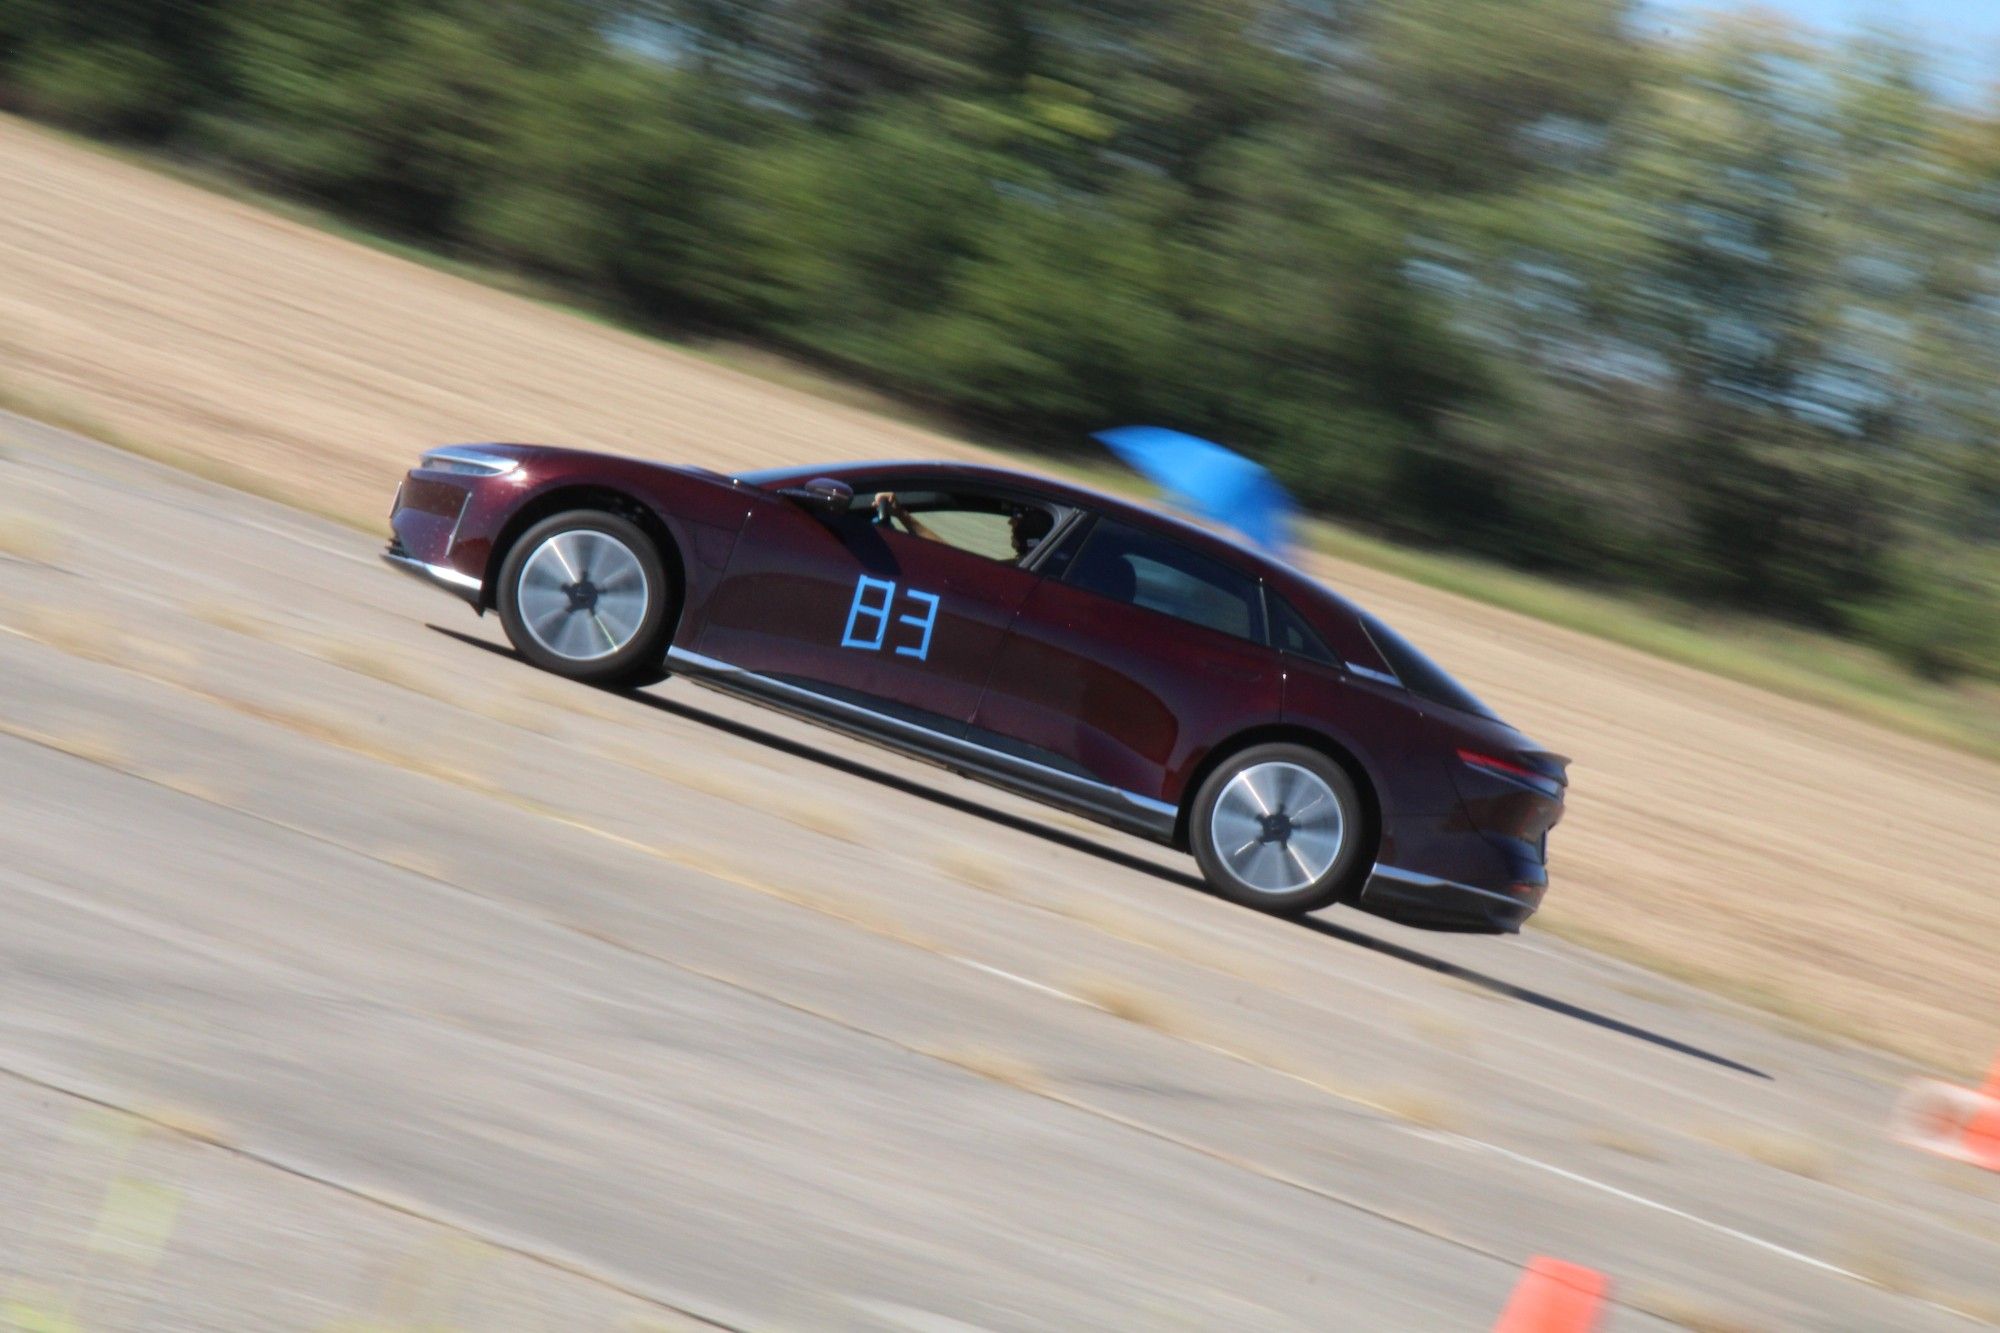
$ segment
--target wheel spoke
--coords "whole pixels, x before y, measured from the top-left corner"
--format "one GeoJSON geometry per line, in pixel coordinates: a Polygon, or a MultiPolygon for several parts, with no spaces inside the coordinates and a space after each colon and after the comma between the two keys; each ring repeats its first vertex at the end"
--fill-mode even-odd
{"type": "Polygon", "coordinates": [[[550,643],[552,634],[557,631],[564,617],[569,614],[567,604],[559,604],[549,608],[533,619],[526,622],[536,637],[546,644],[550,643]]]}
{"type": "Polygon", "coordinates": [[[1262,821],[1253,813],[1247,809],[1219,804],[1211,821],[1213,827],[1218,833],[1226,835],[1217,839],[1218,844],[1261,836],[1263,830],[1262,821]]]}
{"type": "Polygon", "coordinates": [[[1328,832],[1315,829],[1311,830],[1295,830],[1288,844],[1304,858],[1316,879],[1337,858],[1343,838],[1338,829],[1328,832]]]}
{"type": "Polygon", "coordinates": [[[1284,844],[1270,841],[1259,855],[1259,865],[1268,867],[1263,873],[1264,886],[1273,891],[1286,891],[1299,886],[1292,871],[1284,844]]]}
{"type": "Polygon", "coordinates": [[[1341,836],[1344,822],[1337,809],[1317,813],[1304,820],[1294,820],[1292,824],[1292,837],[1304,839],[1331,839],[1337,842],[1341,836]]]}
{"type": "Polygon", "coordinates": [[[1247,783],[1258,796],[1260,808],[1267,814],[1277,814],[1285,808],[1283,792],[1283,772],[1274,773],[1253,770],[1245,775],[1247,783]]]}
{"type": "Polygon", "coordinates": [[[572,533],[561,533],[549,540],[544,548],[561,566],[569,582],[574,583],[582,580],[578,563],[573,557],[573,552],[565,548],[565,543],[570,541],[578,534],[572,533]]]}
{"type": "Polygon", "coordinates": [[[608,651],[616,651],[622,644],[621,638],[614,634],[597,611],[593,610],[589,614],[590,619],[603,636],[608,651]]]}
{"type": "Polygon", "coordinates": [[[595,608],[596,612],[614,627],[618,640],[622,644],[634,634],[643,618],[646,607],[646,599],[643,593],[625,593],[606,595],[600,591],[595,608]]]}
{"type": "Polygon", "coordinates": [[[1249,850],[1239,857],[1231,867],[1243,881],[1256,888],[1266,888],[1265,878],[1262,874],[1260,864],[1271,845],[1261,839],[1251,845],[1249,850]]]}
{"type": "Polygon", "coordinates": [[[1273,766],[1276,770],[1271,779],[1270,786],[1277,808],[1289,815],[1303,803],[1325,789],[1315,776],[1302,768],[1286,765],[1273,766]]]}
{"type": "Polygon", "coordinates": [[[566,613],[556,637],[555,650],[563,656],[575,659],[586,659],[596,655],[594,651],[594,637],[589,617],[573,611],[566,613]]]}
{"type": "Polygon", "coordinates": [[[564,579],[559,561],[544,558],[539,551],[523,569],[522,590],[525,594],[531,588],[538,594],[560,596],[564,579]]]}
{"type": "Polygon", "coordinates": [[[601,571],[604,549],[609,540],[601,534],[587,530],[579,530],[567,535],[571,543],[569,549],[580,579],[596,582],[596,577],[601,571]]]}

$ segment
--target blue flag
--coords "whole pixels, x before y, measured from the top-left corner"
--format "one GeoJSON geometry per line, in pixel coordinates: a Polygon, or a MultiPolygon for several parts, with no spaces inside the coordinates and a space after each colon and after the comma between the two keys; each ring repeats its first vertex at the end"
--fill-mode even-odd
{"type": "Polygon", "coordinates": [[[1094,433],[1125,463],[1155,483],[1172,502],[1194,514],[1242,532],[1253,542],[1282,555],[1289,551],[1296,504],[1264,467],[1214,442],[1177,431],[1153,426],[1124,426],[1094,433]]]}

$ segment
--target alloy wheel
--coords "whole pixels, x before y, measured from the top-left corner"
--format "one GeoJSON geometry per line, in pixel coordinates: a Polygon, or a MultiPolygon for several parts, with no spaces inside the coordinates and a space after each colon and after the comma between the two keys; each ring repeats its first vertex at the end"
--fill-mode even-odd
{"type": "Polygon", "coordinates": [[[571,661],[592,661],[613,655],[634,641],[645,619],[650,595],[645,569],[636,553],[614,535],[586,528],[574,528],[552,535],[538,546],[521,567],[516,592],[520,621],[530,634],[545,650],[571,661]]]}
{"type": "Polygon", "coordinates": [[[1249,766],[1230,779],[1216,799],[1210,819],[1210,841],[1225,870],[1246,887],[1261,893],[1278,894],[1295,892],[1319,881],[1335,865],[1348,833],[1340,799],[1322,777],[1297,763],[1274,761],[1249,766]]]}

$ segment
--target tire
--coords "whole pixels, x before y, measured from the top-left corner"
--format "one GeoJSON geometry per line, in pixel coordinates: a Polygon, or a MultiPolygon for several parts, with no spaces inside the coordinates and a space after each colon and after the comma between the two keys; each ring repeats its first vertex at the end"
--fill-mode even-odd
{"type": "Polygon", "coordinates": [[[577,510],[554,515],[534,525],[515,542],[502,565],[496,603],[506,635],[522,656],[540,668],[574,680],[610,685],[642,684],[662,677],[661,664],[674,622],[675,598],[663,558],[651,539],[633,522],[603,511],[577,510]]]}
{"type": "Polygon", "coordinates": [[[1354,780],[1344,768],[1323,753],[1301,745],[1280,743],[1254,746],[1228,758],[1202,783],[1189,814],[1189,841],[1203,877],[1218,894],[1240,904],[1277,915],[1301,915],[1327,906],[1342,898],[1367,869],[1362,861],[1371,839],[1366,809],[1354,780]]]}

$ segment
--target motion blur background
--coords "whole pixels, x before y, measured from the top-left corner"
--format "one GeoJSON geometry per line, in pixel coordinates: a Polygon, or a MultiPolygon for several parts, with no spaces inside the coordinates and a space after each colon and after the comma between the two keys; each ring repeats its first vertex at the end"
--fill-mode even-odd
{"type": "MultiPolygon", "coordinates": [[[[1088,450],[1088,430],[1130,420],[1197,429],[1263,458],[1306,504],[1379,531],[1597,583],[1754,612],[1860,639],[1934,679],[2000,675],[2000,118],[1966,76],[1979,16],[1802,30],[1783,18],[1595,0],[800,0],[502,0],[9,1],[0,7],[0,99],[33,116],[231,171],[400,238],[533,273],[649,327],[755,337],[937,409],[990,436],[1055,452],[1088,450]]],[[[1809,19],[1868,12],[1801,1],[1809,19]]]]}
{"type": "Polygon", "coordinates": [[[0,1201],[0,1327],[77,1328],[1272,1327],[1485,1328],[1530,1255],[1556,1253],[1615,1275],[1614,1333],[1657,1327],[1941,1330],[2000,1320],[2000,1176],[1916,1155],[1882,1132],[1900,1087],[1920,1070],[1976,1081],[2000,1039],[2000,444],[2000,8],[1947,1],[1788,0],[1771,10],[1589,0],[0,0],[0,884],[0,1201]],[[1545,912],[1515,941],[1423,935],[1343,909],[1288,923],[1193,892],[1180,858],[679,682],[622,696],[551,680],[512,660],[492,627],[375,562],[396,480],[425,446],[467,439],[546,440],[725,470],[860,457],[996,457],[1128,488],[1089,432],[1132,422],[1196,432],[1260,458],[1305,502],[1301,564],[1407,632],[1528,733],[1577,759],[1545,912]]]}

